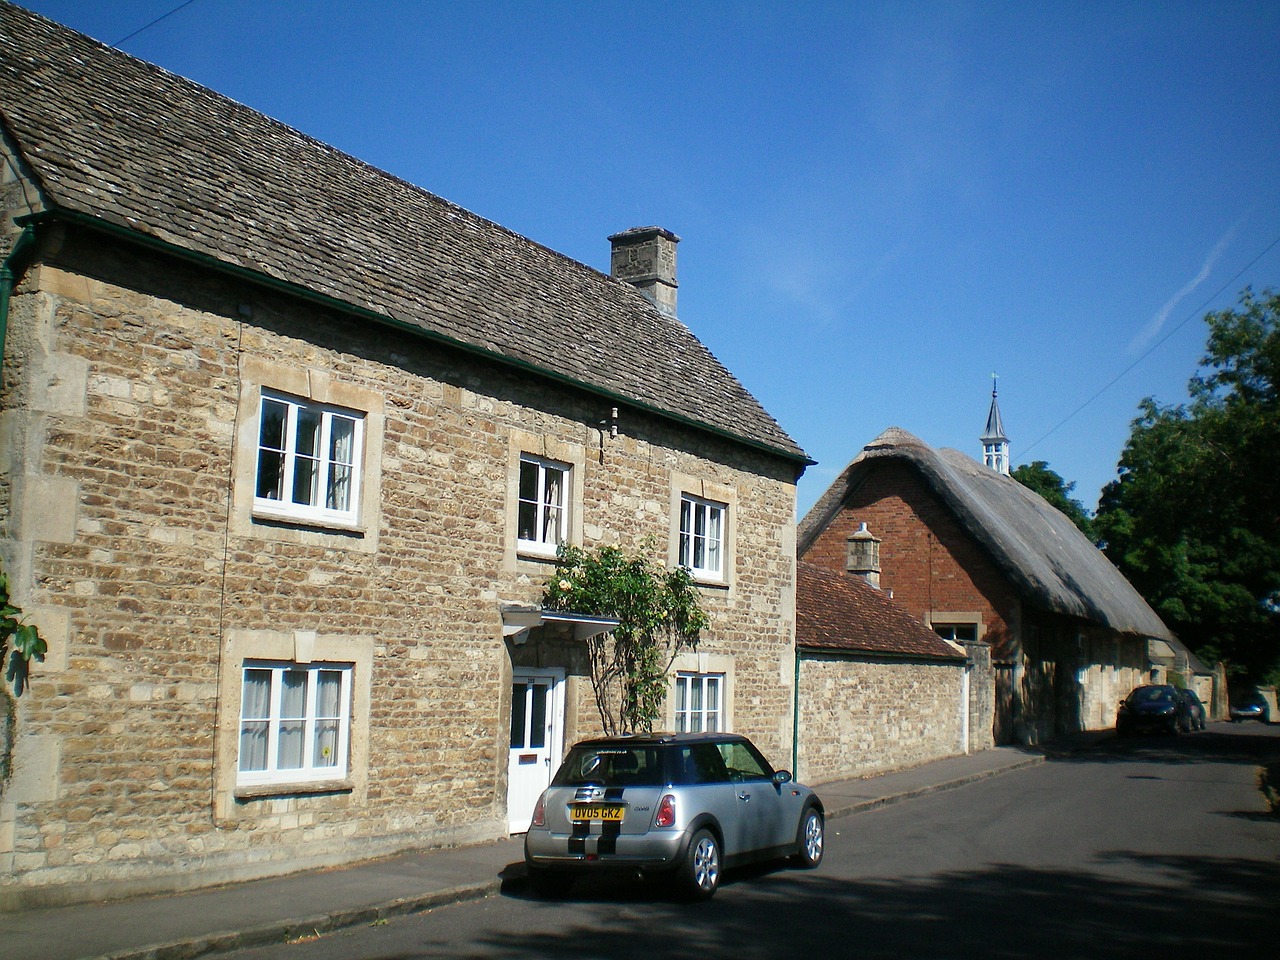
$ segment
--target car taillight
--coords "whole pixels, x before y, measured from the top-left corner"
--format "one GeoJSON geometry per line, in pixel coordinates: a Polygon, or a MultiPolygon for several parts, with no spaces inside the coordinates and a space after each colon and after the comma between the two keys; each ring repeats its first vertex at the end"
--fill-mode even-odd
{"type": "Polygon", "coordinates": [[[676,820],[676,801],[674,795],[669,794],[664,796],[660,802],[655,818],[655,827],[670,827],[674,825],[676,820]]]}
{"type": "Polygon", "coordinates": [[[541,794],[538,799],[533,812],[530,826],[541,827],[545,826],[545,794],[541,794]]]}

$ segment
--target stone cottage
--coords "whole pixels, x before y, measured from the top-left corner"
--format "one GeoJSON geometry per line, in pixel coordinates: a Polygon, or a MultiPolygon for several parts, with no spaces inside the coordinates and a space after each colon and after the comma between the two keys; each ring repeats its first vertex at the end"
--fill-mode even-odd
{"type": "MultiPolygon", "coordinates": [[[[1118,700],[1148,675],[1148,640],[1176,641],[1151,608],[1097,548],[1065,516],[1005,473],[998,457],[983,465],[957,450],[931,448],[906,431],[892,427],[864,448],[816,503],[798,526],[799,559],[835,572],[852,569],[859,530],[867,530],[879,543],[880,583],[912,616],[945,638],[963,643],[988,642],[995,671],[994,735],[996,742],[1037,742],[1054,734],[1111,726],[1118,700]]],[[[990,425],[983,441],[999,452],[1004,430],[990,425]]]]}
{"type": "Polygon", "coordinates": [[[791,753],[796,483],[809,458],[676,316],[675,234],[653,227],[614,235],[612,277],[591,269],[195,84],[13,6],[0,2],[0,149],[3,153],[0,553],[15,598],[50,643],[8,730],[14,772],[0,793],[0,906],[15,906],[178,889],[351,861],[413,848],[485,841],[520,829],[567,741],[597,731],[582,642],[610,623],[540,610],[558,542],[645,548],[692,569],[713,626],[675,662],[665,724],[747,731],[779,762],[791,753]]]}
{"type": "Polygon", "coordinates": [[[992,704],[990,657],[985,643],[978,639],[964,645],[941,638],[858,572],[835,571],[801,561],[797,571],[797,775],[803,780],[819,783],[918,764],[991,746],[992,704]]]}

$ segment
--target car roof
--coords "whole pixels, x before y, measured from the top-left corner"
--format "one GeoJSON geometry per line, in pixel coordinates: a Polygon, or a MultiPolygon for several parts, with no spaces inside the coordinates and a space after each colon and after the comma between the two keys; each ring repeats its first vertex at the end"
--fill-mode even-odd
{"type": "Polygon", "coordinates": [[[600,737],[584,739],[574,744],[575,747],[596,747],[610,745],[656,745],[709,742],[739,742],[748,740],[744,735],[720,732],[716,733],[692,733],[658,732],[652,733],[600,737]]]}

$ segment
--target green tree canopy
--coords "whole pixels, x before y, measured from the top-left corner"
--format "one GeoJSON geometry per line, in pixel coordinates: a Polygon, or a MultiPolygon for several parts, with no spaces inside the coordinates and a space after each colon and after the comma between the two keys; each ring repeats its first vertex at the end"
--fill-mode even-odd
{"type": "Polygon", "coordinates": [[[1188,646],[1211,662],[1220,659],[1252,681],[1280,679],[1280,342],[1280,295],[1269,290],[1257,295],[1246,288],[1236,309],[1206,315],[1208,338],[1201,371],[1188,382],[1189,402],[1165,407],[1149,397],[1141,403],[1115,479],[1104,489],[1096,521],[1107,554],[1188,646]]]}
{"type": "Polygon", "coordinates": [[[1092,541],[1096,542],[1097,538],[1092,517],[1081,502],[1070,497],[1076,486],[1075,482],[1067,482],[1057,473],[1051,469],[1046,461],[1038,460],[1028,464],[1020,465],[1010,473],[1013,478],[1043,498],[1052,506],[1064,514],[1092,541]]]}

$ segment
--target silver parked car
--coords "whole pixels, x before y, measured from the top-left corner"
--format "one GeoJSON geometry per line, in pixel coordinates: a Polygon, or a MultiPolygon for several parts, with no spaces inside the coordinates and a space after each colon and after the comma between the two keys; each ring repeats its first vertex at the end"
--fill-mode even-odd
{"type": "Polygon", "coordinates": [[[532,885],[544,895],[564,895],[574,878],[604,869],[668,875],[686,897],[705,900],[715,894],[724,868],[755,860],[790,857],[800,866],[811,868],[821,863],[824,845],[824,810],[814,790],[793,781],[789,771],[775,771],[749,739],[733,734],[656,734],[586,740],[574,745],[538,803],[525,839],[525,857],[532,885]]]}

